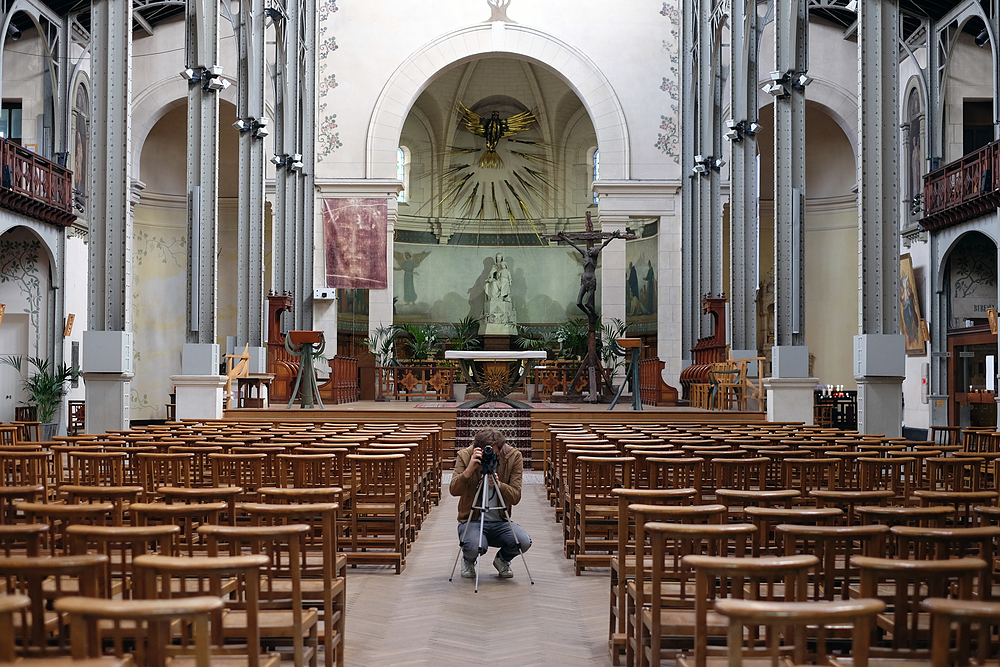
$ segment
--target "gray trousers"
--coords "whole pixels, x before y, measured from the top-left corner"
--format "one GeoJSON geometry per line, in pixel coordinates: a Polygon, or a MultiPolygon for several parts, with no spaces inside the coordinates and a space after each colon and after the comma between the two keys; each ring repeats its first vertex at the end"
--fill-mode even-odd
{"type": "Polygon", "coordinates": [[[486,521],[482,523],[482,537],[480,541],[480,520],[473,520],[467,523],[461,521],[458,525],[458,535],[465,560],[474,560],[481,554],[485,554],[488,547],[499,547],[501,557],[506,561],[511,561],[520,553],[527,551],[531,544],[531,538],[522,527],[513,522],[501,521],[486,521]],[[478,551],[476,547],[478,541],[478,551]]]}

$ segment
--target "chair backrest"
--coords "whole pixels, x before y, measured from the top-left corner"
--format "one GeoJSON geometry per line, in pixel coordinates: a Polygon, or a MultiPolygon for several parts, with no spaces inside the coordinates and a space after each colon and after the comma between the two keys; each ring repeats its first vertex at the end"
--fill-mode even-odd
{"type": "Polygon", "coordinates": [[[0,632],[0,663],[10,664],[17,660],[16,634],[13,630],[15,626],[14,620],[15,614],[27,610],[31,603],[30,598],[24,595],[0,595],[0,626],[9,629],[5,632],[0,632]]]}
{"type": "Polygon", "coordinates": [[[207,524],[218,524],[220,514],[228,509],[226,501],[191,504],[141,503],[133,504],[130,509],[133,526],[175,525],[181,529],[176,542],[178,552],[190,556],[203,555],[206,548],[203,537],[196,532],[199,526],[207,524]]]}
{"type": "Polygon", "coordinates": [[[194,457],[192,453],[175,452],[171,453],[156,453],[142,452],[137,455],[140,483],[143,488],[143,502],[152,502],[160,497],[157,491],[161,486],[182,487],[190,487],[192,483],[192,465],[194,457]]]}
{"type": "Polygon", "coordinates": [[[696,488],[694,503],[700,505],[702,492],[704,459],[700,457],[666,458],[655,457],[647,459],[650,488],[665,488],[669,489],[688,488],[696,488]]]}
{"type": "Polygon", "coordinates": [[[879,557],[885,554],[885,542],[889,537],[889,527],[882,525],[856,526],[840,526],[781,524],[775,527],[775,532],[781,536],[785,555],[810,554],[816,555],[819,561],[810,582],[809,597],[814,600],[848,600],[850,596],[850,586],[858,578],[858,569],[852,566],[850,559],[855,555],[879,557]]]}
{"type": "Polygon", "coordinates": [[[930,613],[932,630],[930,667],[947,667],[952,664],[950,647],[955,644],[955,664],[959,667],[969,665],[972,654],[971,639],[976,638],[976,664],[985,665],[991,659],[996,659],[996,643],[993,639],[996,635],[991,629],[1000,623],[1000,603],[975,600],[961,600],[941,598],[928,598],[921,601],[920,607],[930,613]],[[978,632],[972,632],[970,626],[974,624],[978,625],[978,632]],[[952,626],[958,624],[957,632],[952,633],[952,626]]]}
{"type": "Polygon", "coordinates": [[[878,614],[884,611],[885,603],[876,599],[870,599],[836,602],[778,602],[727,598],[715,601],[715,612],[729,619],[728,637],[729,667],[741,667],[744,658],[769,658],[772,665],[782,664],[781,657],[787,657],[787,664],[804,665],[811,658],[817,665],[827,662],[827,638],[833,635],[835,628],[850,627],[852,641],[851,664],[855,667],[868,667],[868,643],[878,614]],[[810,645],[816,647],[811,656],[806,655],[810,645]],[[766,628],[763,635],[759,634],[760,627],[766,628]],[[745,634],[743,628],[749,628],[750,632],[745,634]]]}
{"type": "Polygon", "coordinates": [[[268,457],[265,453],[213,453],[208,456],[212,467],[212,478],[216,486],[238,487],[242,489],[241,500],[256,499],[259,491],[264,485],[264,464],[268,457]]]}
{"type": "Polygon", "coordinates": [[[195,667],[210,667],[209,620],[213,612],[221,611],[225,604],[219,596],[201,596],[182,599],[162,600],[98,600],[82,597],[68,597],[55,601],[54,609],[69,616],[71,648],[74,661],[100,658],[104,655],[101,629],[104,635],[110,635],[112,654],[119,658],[127,658],[126,647],[130,649],[128,656],[136,667],[166,667],[168,656],[180,654],[193,654],[195,667]],[[184,621],[184,632],[173,633],[172,625],[184,621]],[[174,644],[174,637],[179,635],[182,644],[178,646],[174,644]]]}
{"type": "Polygon", "coordinates": [[[68,452],[69,468],[69,484],[83,486],[124,486],[124,461],[127,455],[122,452],[82,451],[78,449],[68,452]]]}
{"type": "MultiPolygon", "coordinates": [[[[102,555],[78,555],[74,556],[5,557],[0,559],[0,579],[7,593],[26,595],[30,600],[30,606],[23,612],[20,626],[22,648],[44,655],[54,652],[65,653],[67,649],[65,634],[56,631],[57,645],[49,643],[49,632],[46,621],[46,612],[52,600],[70,594],[82,595],[96,598],[101,596],[98,584],[101,570],[108,558],[102,555]]],[[[55,628],[61,628],[66,624],[60,613],[55,628]]]]}
{"type": "Polygon", "coordinates": [[[159,553],[163,555],[174,555],[176,540],[181,530],[179,526],[169,524],[157,526],[108,526],[76,525],[67,527],[66,534],[72,553],[76,555],[92,553],[102,554],[108,558],[98,582],[102,596],[107,598],[118,597],[126,599],[134,596],[135,588],[133,584],[131,563],[135,557],[152,553],[159,553]]]}
{"type": "MultiPolygon", "coordinates": [[[[137,557],[133,562],[135,580],[140,584],[141,596],[148,599],[167,599],[206,596],[222,597],[225,587],[232,588],[224,607],[244,610],[246,615],[245,642],[247,646],[248,667],[259,667],[261,634],[259,622],[260,604],[260,571],[271,562],[265,554],[229,557],[179,557],[150,555],[137,557]],[[231,578],[236,578],[236,587],[227,586],[231,578]]],[[[223,635],[223,608],[211,611],[211,632],[213,645],[222,649],[226,639],[223,635]]]]}

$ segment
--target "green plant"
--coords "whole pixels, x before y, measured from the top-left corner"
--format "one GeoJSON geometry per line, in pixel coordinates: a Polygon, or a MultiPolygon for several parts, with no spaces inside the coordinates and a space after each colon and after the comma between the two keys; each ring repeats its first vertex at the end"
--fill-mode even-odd
{"type": "Polygon", "coordinates": [[[610,323],[603,324],[598,335],[598,344],[602,365],[614,377],[626,367],[628,359],[625,355],[615,354],[620,351],[615,340],[625,337],[630,325],[618,318],[613,318],[610,323]]]}
{"type": "MultiPolygon", "coordinates": [[[[64,363],[57,366],[51,366],[49,360],[29,356],[28,361],[36,370],[27,374],[23,381],[23,388],[30,396],[30,403],[37,407],[39,421],[43,423],[52,423],[66,391],[66,383],[78,379],[81,375],[81,371],[64,363]]],[[[13,367],[19,373],[23,373],[23,358],[19,355],[0,356],[0,362],[13,367]]]]}
{"type": "Polygon", "coordinates": [[[560,353],[563,359],[581,359],[587,354],[588,334],[588,324],[586,319],[577,318],[560,325],[554,334],[560,345],[560,353]]]}
{"type": "Polygon", "coordinates": [[[536,329],[526,325],[517,325],[517,338],[514,343],[519,349],[528,350],[543,350],[547,352],[548,358],[554,359],[558,356],[559,346],[559,342],[555,331],[547,330],[540,328],[536,329]]]}
{"type": "Polygon", "coordinates": [[[478,350],[482,348],[483,340],[479,334],[480,320],[473,316],[469,315],[458,322],[451,325],[451,333],[449,337],[449,342],[453,350],[465,351],[468,350],[478,350]]]}
{"type": "Polygon", "coordinates": [[[396,356],[396,340],[401,333],[400,327],[394,325],[384,325],[379,327],[360,343],[367,346],[376,359],[376,365],[381,366],[399,366],[396,356]]]}
{"type": "Polygon", "coordinates": [[[400,329],[405,336],[403,344],[410,353],[410,357],[415,360],[426,360],[433,359],[438,350],[443,346],[443,340],[440,328],[435,325],[427,324],[423,325],[403,324],[400,329]]]}

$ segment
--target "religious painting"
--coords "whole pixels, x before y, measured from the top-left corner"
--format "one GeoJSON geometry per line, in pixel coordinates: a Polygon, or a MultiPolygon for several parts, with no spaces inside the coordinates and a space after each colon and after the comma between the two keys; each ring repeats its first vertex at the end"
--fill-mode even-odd
{"type": "Polygon", "coordinates": [[[925,339],[921,331],[921,313],[912,261],[908,253],[901,256],[899,298],[901,318],[901,328],[906,342],[906,355],[911,356],[924,356],[926,352],[925,339]]]}
{"type": "Polygon", "coordinates": [[[997,247],[988,237],[978,232],[973,232],[962,237],[951,252],[948,262],[949,308],[949,328],[962,328],[967,326],[967,322],[980,320],[979,325],[987,322],[989,308],[995,308],[997,301],[997,247]]]}
{"type": "Polygon", "coordinates": [[[625,296],[626,308],[626,322],[631,325],[631,330],[637,333],[646,329],[642,324],[655,324],[657,312],[657,237],[653,236],[626,242],[625,296]]]}
{"type": "Polygon", "coordinates": [[[403,251],[395,250],[394,255],[394,274],[401,273],[402,281],[394,279],[395,293],[394,304],[397,311],[418,312],[426,312],[427,295],[426,288],[430,285],[425,272],[417,271],[421,264],[431,253],[430,251],[403,251]],[[422,306],[417,305],[419,297],[417,289],[419,285],[423,293],[422,306]],[[402,290],[402,296],[398,295],[400,286],[402,290]]]}
{"type": "Polygon", "coordinates": [[[388,201],[383,198],[329,198],[323,200],[323,219],[325,238],[327,287],[342,288],[385,289],[387,285],[386,239],[388,201]]]}

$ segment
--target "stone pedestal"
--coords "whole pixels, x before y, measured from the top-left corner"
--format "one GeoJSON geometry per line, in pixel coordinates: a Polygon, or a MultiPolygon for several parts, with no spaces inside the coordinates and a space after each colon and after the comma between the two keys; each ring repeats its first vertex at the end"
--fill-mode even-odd
{"type": "Polygon", "coordinates": [[[859,433],[883,434],[887,437],[902,437],[902,385],[903,377],[866,376],[857,378],[858,429],[859,433]]]}
{"type": "Polygon", "coordinates": [[[223,391],[227,377],[219,375],[171,375],[171,380],[176,389],[176,416],[177,420],[186,419],[221,419],[223,415],[223,391]]]}
{"type": "Polygon", "coordinates": [[[85,433],[99,434],[114,430],[127,430],[130,426],[129,411],[132,373],[108,373],[86,372],[82,375],[86,389],[85,433]]]}
{"type": "Polygon", "coordinates": [[[818,378],[786,378],[772,377],[762,380],[767,396],[767,419],[771,422],[799,422],[809,425],[813,424],[814,389],[818,383],[818,378]]]}

